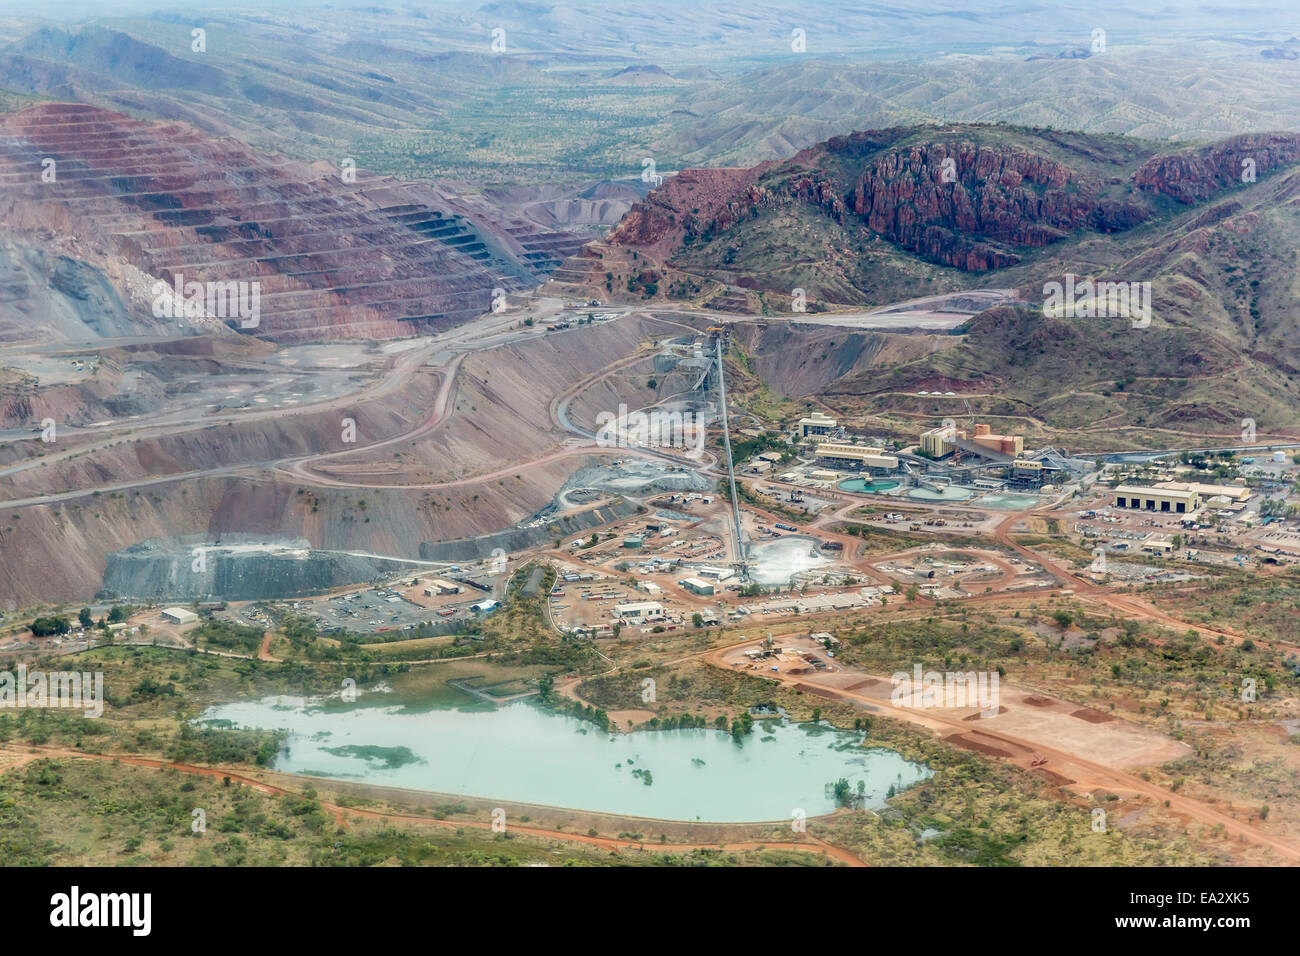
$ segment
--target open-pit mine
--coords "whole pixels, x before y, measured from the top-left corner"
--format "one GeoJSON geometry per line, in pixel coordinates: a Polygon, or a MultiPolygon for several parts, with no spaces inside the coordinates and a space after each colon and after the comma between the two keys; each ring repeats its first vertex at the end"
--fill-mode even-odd
{"type": "Polygon", "coordinates": [[[20,865],[595,865],[1264,867],[1300,865],[1300,346],[1294,281],[1300,222],[1300,121],[1285,36],[1264,48],[1159,21],[1207,50],[1170,52],[1135,19],[1106,54],[1055,41],[1055,20],[1025,12],[1033,43],[1001,13],[872,13],[820,0],[798,11],[608,9],[569,4],[231,11],[190,26],[187,11],[69,23],[0,16],[0,845],[20,865]]]}

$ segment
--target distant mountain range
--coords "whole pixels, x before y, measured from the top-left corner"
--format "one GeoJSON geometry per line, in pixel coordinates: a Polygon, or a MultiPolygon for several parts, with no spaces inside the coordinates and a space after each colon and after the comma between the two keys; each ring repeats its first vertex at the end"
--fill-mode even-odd
{"type": "Polygon", "coordinates": [[[1164,7],[1110,17],[1104,53],[1088,46],[1092,24],[1083,13],[1026,7],[956,14],[946,5],[904,11],[851,3],[813,2],[796,24],[776,7],[698,8],[677,4],[506,4],[459,11],[292,5],[272,18],[239,11],[167,13],[56,26],[37,20],[0,20],[0,108],[37,99],[85,102],[147,118],[185,121],[198,129],[311,161],[351,156],[368,168],[409,179],[449,177],[512,184],[548,179],[636,177],[647,154],[663,169],[755,163],[785,157],[845,130],[953,121],[1010,123],[1167,139],[1209,139],[1264,129],[1300,129],[1300,95],[1293,37],[1273,25],[1235,41],[1205,41],[1192,14],[1173,17],[1164,7]],[[962,36],[962,44],[935,50],[934,36],[962,36]],[[192,30],[205,29],[203,50],[195,51],[192,30]]]}

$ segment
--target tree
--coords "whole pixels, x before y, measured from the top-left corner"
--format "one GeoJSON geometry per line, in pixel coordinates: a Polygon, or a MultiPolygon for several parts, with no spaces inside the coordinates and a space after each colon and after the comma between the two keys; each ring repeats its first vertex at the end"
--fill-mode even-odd
{"type": "Polygon", "coordinates": [[[832,786],[832,790],[836,806],[841,807],[851,807],[855,805],[856,801],[850,784],[847,778],[839,778],[832,786]]]}
{"type": "Polygon", "coordinates": [[[93,624],[93,617],[89,608],[83,608],[78,611],[78,618],[80,623],[83,628],[90,628],[93,624]]]}
{"type": "Polygon", "coordinates": [[[692,620],[695,627],[698,628],[702,627],[704,619],[702,613],[696,611],[692,616],[692,620]]]}
{"type": "Polygon", "coordinates": [[[42,637],[57,634],[67,634],[71,627],[66,617],[60,616],[37,617],[29,626],[33,636],[42,637]]]}

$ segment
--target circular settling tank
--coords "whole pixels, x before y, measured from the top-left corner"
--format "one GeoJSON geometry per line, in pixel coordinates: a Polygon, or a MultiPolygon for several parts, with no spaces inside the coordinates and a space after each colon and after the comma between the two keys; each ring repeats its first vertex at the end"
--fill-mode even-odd
{"type": "Polygon", "coordinates": [[[1029,508],[1039,503],[1041,499],[1035,496],[1012,494],[989,494],[980,499],[979,505],[1006,510],[1021,510],[1029,508]]]}
{"type": "Polygon", "coordinates": [[[899,481],[887,479],[877,479],[871,480],[858,477],[845,480],[839,483],[838,488],[850,492],[867,493],[884,492],[899,487],[899,481]]]}
{"type": "Polygon", "coordinates": [[[968,499],[973,495],[969,490],[952,486],[947,486],[940,493],[921,487],[914,488],[907,492],[907,497],[915,500],[948,502],[953,501],[963,501],[968,499]]]}

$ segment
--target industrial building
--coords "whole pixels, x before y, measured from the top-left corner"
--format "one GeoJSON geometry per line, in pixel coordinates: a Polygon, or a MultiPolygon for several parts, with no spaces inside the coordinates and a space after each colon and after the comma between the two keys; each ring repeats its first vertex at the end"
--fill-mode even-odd
{"type": "Polygon", "coordinates": [[[1156,554],[1170,554],[1174,549],[1172,541],[1168,538],[1156,537],[1152,537],[1141,543],[1139,550],[1149,553],[1156,554]]]}
{"type": "Polygon", "coordinates": [[[983,424],[975,424],[974,433],[969,440],[974,444],[1002,455],[1020,458],[1023,454],[1023,437],[1018,435],[1004,435],[992,433],[990,426],[983,424]]]}
{"type": "Polygon", "coordinates": [[[461,586],[453,582],[448,581],[444,579],[435,579],[426,583],[423,592],[424,596],[429,597],[433,597],[460,594],[462,590],[461,586]]]}
{"type": "Polygon", "coordinates": [[[655,621],[662,620],[664,616],[664,608],[659,602],[631,602],[615,606],[611,611],[612,616],[621,621],[655,621]]]}
{"type": "Polygon", "coordinates": [[[842,468],[886,472],[897,471],[899,461],[896,456],[886,454],[884,449],[879,447],[870,447],[834,442],[821,442],[816,449],[816,456],[819,461],[842,468]]]}
{"type": "Polygon", "coordinates": [[[993,433],[990,425],[974,423],[972,432],[961,430],[950,424],[925,431],[920,434],[920,450],[923,455],[935,459],[943,458],[959,448],[978,455],[984,452],[992,453],[988,457],[999,459],[1023,459],[1023,436],[1015,435],[1005,435],[993,433]]]}
{"type": "Polygon", "coordinates": [[[1190,514],[1200,508],[1200,497],[1198,492],[1189,490],[1122,485],[1113,490],[1115,507],[1183,514],[1190,514]]]}
{"type": "Polygon", "coordinates": [[[1044,478],[1044,466],[1041,461],[1017,458],[1010,463],[1009,478],[1014,482],[1022,484],[1036,485],[1041,484],[1044,478]]]}
{"type": "Polygon", "coordinates": [[[1168,482],[1157,482],[1152,486],[1156,489],[1178,491],[1191,491],[1205,499],[1216,497],[1223,497],[1235,504],[1244,504],[1248,502],[1252,493],[1249,487],[1207,484],[1193,482],[1185,483],[1170,481],[1168,482]]]}
{"type": "Polygon", "coordinates": [[[953,440],[956,436],[956,429],[950,426],[946,427],[941,426],[921,433],[920,438],[920,450],[925,456],[936,459],[942,458],[951,453],[955,447],[953,440]]]}
{"type": "Polygon", "coordinates": [[[798,423],[799,437],[804,440],[817,436],[824,436],[835,430],[837,426],[837,420],[820,412],[813,411],[808,417],[800,419],[798,423]]]}
{"type": "Polygon", "coordinates": [[[697,573],[699,577],[721,581],[729,579],[735,575],[734,569],[708,566],[705,566],[698,569],[697,573]]]}
{"type": "Polygon", "coordinates": [[[694,577],[690,577],[679,582],[682,587],[694,594],[702,596],[711,596],[715,594],[715,587],[713,583],[694,577]]]}
{"type": "Polygon", "coordinates": [[[198,618],[197,614],[187,609],[176,607],[171,607],[162,610],[161,615],[164,620],[170,623],[178,625],[193,623],[197,622],[198,618]]]}

